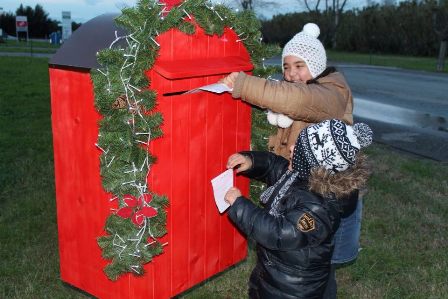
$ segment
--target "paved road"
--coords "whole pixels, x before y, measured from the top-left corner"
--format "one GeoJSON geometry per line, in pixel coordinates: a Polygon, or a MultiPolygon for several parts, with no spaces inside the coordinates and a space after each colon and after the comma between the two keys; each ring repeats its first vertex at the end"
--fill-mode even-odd
{"type": "MultiPolygon", "coordinates": [[[[414,118],[413,122],[417,124],[421,127],[433,126],[437,129],[448,131],[447,127],[448,111],[448,75],[435,73],[412,71],[388,68],[346,65],[339,65],[338,67],[345,75],[352,89],[355,98],[375,103],[372,108],[387,113],[387,108],[391,109],[390,114],[399,118],[399,114],[406,115],[406,118],[414,118]]],[[[398,119],[395,123],[402,124],[406,124],[406,119],[398,119]]]]}
{"type": "Polygon", "coordinates": [[[355,100],[354,116],[360,121],[364,121],[372,126],[375,133],[375,141],[387,144],[402,150],[437,160],[448,162],[448,75],[442,74],[387,68],[377,68],[366,66],[341,65],[337,67],[344,73],[352,89],[355,100]]]}
{"type": "Polygon", "coordinates": [[[347,78],[355,96],[360,97],[373,99],[377,102],[394,105],[411,109],[437,114],[443,113],[448,118],[448,75],[444,74],[380,67],[376,67],[357,65],[343,65],[341,64],[336,67],[341,70],[347,78]],[[444,111],[440,111],[440,107],[445,107],[444,111]]]}

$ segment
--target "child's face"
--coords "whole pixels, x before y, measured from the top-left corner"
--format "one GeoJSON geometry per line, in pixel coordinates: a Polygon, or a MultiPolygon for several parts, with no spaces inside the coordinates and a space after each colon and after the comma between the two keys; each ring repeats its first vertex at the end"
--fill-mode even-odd
{"type": "Polygon", "coordinates": [[[285,56],[283,61],[283,65],[284,73],[283,73],[285,80],[289,82],[300,83],[305,83],[313,78],[305,62],[301,59],[295,56],[285,56]]]}

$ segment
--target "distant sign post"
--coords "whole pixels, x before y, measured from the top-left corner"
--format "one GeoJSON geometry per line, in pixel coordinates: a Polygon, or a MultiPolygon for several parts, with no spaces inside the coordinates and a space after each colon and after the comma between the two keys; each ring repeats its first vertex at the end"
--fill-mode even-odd
{"type": "Polygon", "coordinates": [[[63,11],[62,14],[62,40],[64,41],[68,39],[71,35],[72,34],[71,19],[71,12],[67,11],[63,11]]]}
{"type": "Polygon", "coordinates": [[[26,36],[27,42],[29,38],[28,35],[28,25],[27,16],[16,16],[16,36],[18,41],[19,39],[19,32],[26,32],[26,36]]]}
{"type": "MultiPolygon", "coordinates": [[[[0,28],[0,42],[4,41],[3,40],[3,30],[4,29],[0,28]]],[[[4,15],[3,14],[3,7],[0,7],[0,16],[4,15]]]]}

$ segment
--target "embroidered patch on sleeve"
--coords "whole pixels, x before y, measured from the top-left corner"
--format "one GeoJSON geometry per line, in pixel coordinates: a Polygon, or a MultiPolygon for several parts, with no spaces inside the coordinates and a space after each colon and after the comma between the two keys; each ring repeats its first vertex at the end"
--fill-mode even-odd
{"type": "Polygon", "coordinates": [[[309,214],[308,213],[304,213],[298,220],[297,223],[297,227],[300,231],[304,232],[308,232],[314,230],[315,228],[315,221],[313,217],[309,214]]]}

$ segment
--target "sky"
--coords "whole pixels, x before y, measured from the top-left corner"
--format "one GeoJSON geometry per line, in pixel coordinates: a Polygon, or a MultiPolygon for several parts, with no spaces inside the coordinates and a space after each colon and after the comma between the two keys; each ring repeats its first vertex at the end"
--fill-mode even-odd
{"type": "MultiPolygon", "coordinates": [[[[25,7],[30,5],[33,9],[36,4],[40,4],[49,15],[50,18],[61,21],[62,17],[62,11],[70,11],[71,13],[72,20],[76,22],[83,23],[95,17],[104,13],[120,12],[122,7],[129,6],[134,6],[138,1],[134,0],[53,0],[0,0],[0,8],[3,8],[3,12],[10,12],[15,13],[21,2],[25,7]]],[[[257,14],[266,18],[271,18],[273,14],[301,11],[302,7],[299,2],[299,0],[275,0],[269,2],[274,2],[278,3],[275,8],[267,6],[264,9],[256,10],[257,14]]],[[[213,0],[212,2],[225,4],[230,6],[237,7],[238,0],[213,0]]],[[[254,0],[255,4],[261,0],[254,0]]]]}

